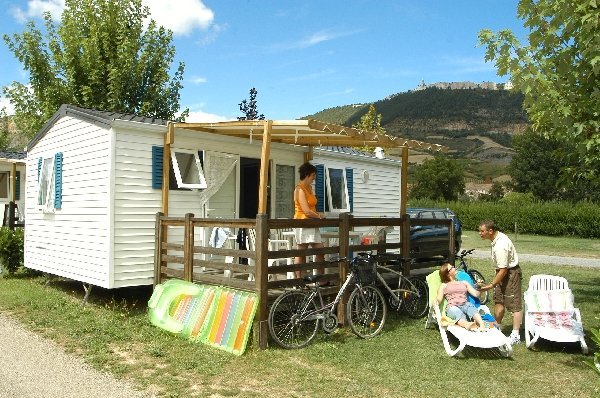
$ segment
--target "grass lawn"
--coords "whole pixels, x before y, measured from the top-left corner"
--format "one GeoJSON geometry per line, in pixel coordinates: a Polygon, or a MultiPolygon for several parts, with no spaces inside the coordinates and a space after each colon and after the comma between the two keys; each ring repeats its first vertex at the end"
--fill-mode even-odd
{"type": "MultiPolygon", "coordinates": [[[[370,340],[362,340],[343,328],[330,335],[320,333],[315,343],[304,349],[290,351],[274,347],[264,351],[249,350],[240,357],[210,347],[185,341],[151,326],[146,315],[146,304],[152,290],[148,287],[111,291],[95,288],[88,305],[82,307],[83,290],[81,284],[69,281],[55,281],[45,287],[41,277],[14,277],[0,279],[0,311],[19,320],[32,330],[56,341],[70,351],[83,357],[93,366],[130,380],[140,388],[165,397],[264,397],[425,397],[458,396],[529,397],[571,396],[588,397],[600,395],[600,377],[586,364],[577,344],[538,343],[533,351],[522,345],[515,346],[512,359],[502,358],[497,350],[466,349],[454,359],[445,354],[438,329],[424,329],[425,319],[413,320],[402,314],[390,313],[382,335],[370,340]]],[[[566,276],[575,295],[576,304],[581,310],[591,352],[599,350],[589,339],[591,328],[600,328],[600,272],[596,269],[524,263],[525,283],[532,274],[549,273],[566,276]]],[[[472,264],[488,278],[493,275],[487,260],[473,260],[472,264]]],[[[505,332],[510,328],[507,317],[504,324],[505,332]]]]}
{"type": "MultiPolygon", "coordinates": [[[[600,240],[596,239],[592,239],[556,237],[549,237],[537,235],[533,235],[515,234],[507,231],[507,234],[511,239],[515,245],[517,253],[530,254],[539,254],[561,256],[567,256],[591,258],[600,258],[600,240]]],[[[468,249],[472,248],[489,250],[490,246],[490,241],[481,239],[476,231],[463,231],[461,249],[468,249]]]]}

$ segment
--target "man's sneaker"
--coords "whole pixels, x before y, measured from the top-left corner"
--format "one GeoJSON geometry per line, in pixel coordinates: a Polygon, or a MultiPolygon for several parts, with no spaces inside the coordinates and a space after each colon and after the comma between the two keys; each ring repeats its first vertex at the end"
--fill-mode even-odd
{"type": "Polygon", "coordinates": [[[511,334],[509,337],[509,341],[511,345],[513,345],[520,344],[521,342],[520,336],[515,334],[511,334]]]}

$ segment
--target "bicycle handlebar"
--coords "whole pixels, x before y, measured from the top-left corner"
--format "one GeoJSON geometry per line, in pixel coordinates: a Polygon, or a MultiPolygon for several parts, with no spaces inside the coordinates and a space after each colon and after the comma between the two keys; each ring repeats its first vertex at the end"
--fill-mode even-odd
{"type": "Polygon", "coordinates": [[[462,259],[466,256],[474,252],[476,250],[474,249],[470,249],[466,250],[462,250],[459,255],[456,256],[461,259],[462,259]]]}

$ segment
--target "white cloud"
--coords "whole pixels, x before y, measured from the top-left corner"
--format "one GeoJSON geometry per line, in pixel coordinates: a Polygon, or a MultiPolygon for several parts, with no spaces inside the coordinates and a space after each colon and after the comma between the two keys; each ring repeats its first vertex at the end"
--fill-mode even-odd
{"type": "Polygon", "coordinates": [[[8,115],[12,115],[15,113],[15,109],[13,105],[10,103],[8,99],[4,97],[0,97],[0,109],[5,108],[6,114],[8,115]]]}
{"type": "Polygon", "coordinates": [[[189,35],[194,29],[199,28],[205,30],[209,28],[213,22],[214,18],[214,14],[212,10],[205,6],[201,0],[178,0],[174,1],[158,0],[143,0],[143,4],[147,5],[150,8],[151,16],[158,24],[172,31],[175,36],[182,36],[189,35]]]}
{"type": "Polygon", "coordinates": [[[42,17],[44,12],[49,12],[54,20],[59,21],[65,6],[65,0],[28,0],[26,11],[18,7],[14,7],[10,10],[13,16],[18,22],[24,22],[29,19],[40,18],[42,17]]]}
{"type": "Polygon", "coordinates": [[[363,31],[362,29],[347,31],[335,31],[331,29],[326,29],[311,34],[308,36],[294,42],[280,43],[271,46],[271,50],[276,51],[282,51],[296,49],[303,49],[315,46],[321,43],[333,40],[340,38],[354,35],[363,31]]]}
{"type": "Polygon", "coordinates": [[[185,121],[189,123],[204,123],[219,122],[235,120],[234,118],[210,113],[204,111],[198,107],[194,107],[190,106],[190,111],[188,116],[185,121]]]}
{"type": "MultiPolygon", "coordinates": [[[[214,12],[209,8],[205,6],[202,0],[177,0],[173,1],[159,0],[143,0],[143,4],[149,7],[151,16],[157,23],[172,31],[175,36],[183,36],[188,35],[197,28],[204,30],[210,28],[213,23],[214,17],[214,12]]],[[[28,0],[26,9],[15,7],[11,9],[12,16],[20,22],[24,22],[28,19],[41,18],[44,12],[50,12],[54,21],[59,21],[65,6],[65,0],[28,0]]],[[[217,35],[221,28],[211,33],[217,35]]]]}
{"type": "Polygon", "coordinates": [[[198,76],[194,76],[189,80],[194,84],[202,84],[207,82],[207,79],[203,77],[198,76]]]}

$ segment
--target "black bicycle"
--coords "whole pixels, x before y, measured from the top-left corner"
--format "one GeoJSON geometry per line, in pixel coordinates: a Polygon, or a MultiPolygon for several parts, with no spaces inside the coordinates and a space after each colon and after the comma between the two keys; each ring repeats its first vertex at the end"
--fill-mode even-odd
{"type": "MultiPolygon", "coordinates": [[[[460,265],[456,266],[457,270],[463,269],[472,279],[475,283],[478,288],[487,284],[482,274],[478,271],[469,267],[468,262],[464,259],[476,249],[470,249],[468,250],[462,250],[458,255],[457,253],[456,259],[459,260],[459,264],[460,265]]],[[[486,304],[488,301],[488,291],[481,291],[479,299],[481,304],[486,304]]]]}
{"type": "MultiPolygon", "coordinates": [[[[314,339],[320,325],[326,333],[332,333],[338,326],[338,319],[336,315],[336,308],[346,291],[353,287],[346,304],[346,317],[351,330],[358,336],[362,338],[370,338],[379,334],[385,323],[387,311],[385,300],[381,292],[374,284],[376,272],[374,263],[366,261],[362,258],[357,257],[350,261],[349,273],[333,301],[325,304],[318,281],[322,279],[323,275],[308,276],[303,278],[307,284],[304,288],[285,292],[276,299],[269,311],[268,323],[271,336],[281,346],[288,349],[305,347],[314,339]]],[[[344,258],[336,261],[348,261],[344,258]]]]}

